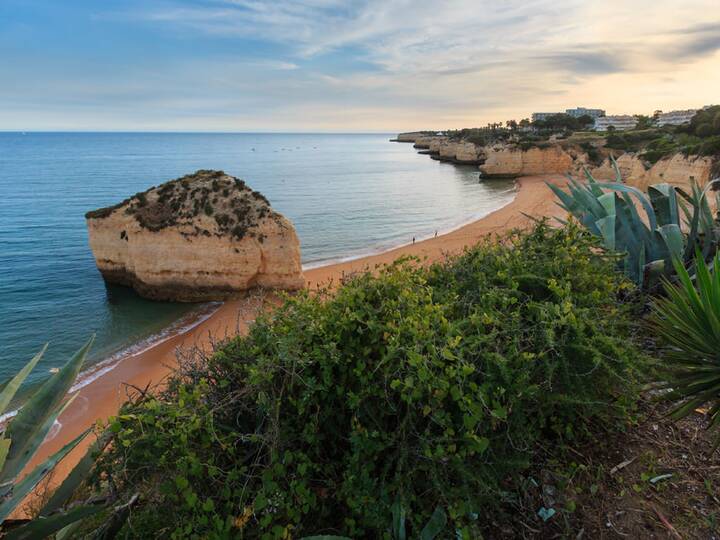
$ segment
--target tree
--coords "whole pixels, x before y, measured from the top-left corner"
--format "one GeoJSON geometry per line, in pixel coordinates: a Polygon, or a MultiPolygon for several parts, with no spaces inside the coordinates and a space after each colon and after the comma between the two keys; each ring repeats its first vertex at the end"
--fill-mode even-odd
{"type": "Polygon", "coordinates": [[[577,118],[579,126],[586,127],[590,125],[594,124],[594,118],[591,116],[586,114],[579,117],[577,118]]]}
{"type": "Polygon", "coordinates": [[[636,129],[647,129],[651,128],[653,124],[653,120],[651,117],[644,115],[634,115],[635,119],[637,120],[636,129]]]}
{"type": "Polygon", "coordinates": [[[696,135],[702,138],[711,136],[713,133],[713,126],[709,123],[704,123],[699,125],[696,129],[696,135]]]}

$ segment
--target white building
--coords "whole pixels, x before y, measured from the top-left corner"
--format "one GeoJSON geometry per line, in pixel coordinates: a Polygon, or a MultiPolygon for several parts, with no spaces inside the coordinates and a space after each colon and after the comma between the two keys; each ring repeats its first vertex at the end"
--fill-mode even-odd
{"type": "Polygon", "coordinates": [[[605,110],[599,109],[593,109],[582,107],[577,107],[573,109],[566,109],[565,114],[573,117],[578,118],[582,116],[589,116],[595,118],[605,116],[605,110]]]}
{"type": "Polygon", "coordinates": [[[689,109],[685,110],[678,110],[665,113],[659,111],[656,117],[656,122],[658,126],[671,125],[681,125],[689,123],[698,110],[695,109],[689,109]]]}
{"type": "Polygon", "coordinates": [[[610,126],[617,130],[624,130],[633,129],[637,124],[636,118],[630,115],[613,115],[611,116],[604,116],[596,118],[594,124],[594,129],[597,131],[607,131],[610,126]]]}

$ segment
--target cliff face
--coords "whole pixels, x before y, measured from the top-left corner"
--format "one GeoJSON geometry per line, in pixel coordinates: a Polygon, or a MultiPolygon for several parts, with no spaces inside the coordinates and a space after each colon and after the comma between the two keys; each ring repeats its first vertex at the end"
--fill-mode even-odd
{"type": "MultiPolygon", "coordinates": [[[[616,177],[610,161],[607,157],[599,166],[591,162],[586,152],[576,144],[559,141],[551,142],[542,147],[534,147],[524,150],[517,146],[500,144],[482,147],[466,141],[453,141],[444,136],[415,133],[399,135],[397,141],[403,136],[414,141],[414,147],[422,149],[434,159],[459,163],[479,165],[481,176],[488,178],[498,177],[511,178],[528,175],[563,174],[582,175],[584,165],[596,179],[611,180],[616,177]]],[[[645,190],[651,184],[668,183],[681,187],[689,188],[693,180],[704,186],[713,177],[714,159],[707,157],[687,156],[677,154],[661,160],[651,166],[637,154],[628,152],[622,154],[616,159],[624,181],[645,190]]],[[[607,155],[608,151],[604,149],[602,154],[607,155]]]]}
{"type": "MultiPolygon", "coordinates": [[[[607,180],[614,180],[615,174],[610,159],[605,159],[599,167],[590,163],[587,154],[576,148],[565,148],[558,144],[545,148],[532,148],[525,150],[510,147],[486,148],[485,153],[486,160],[479,168],[484,177],[514,177],[527,175],[562,174],[582,175],[582,169],[585,165],[596,179],[607,180]]],[[[713,160],[707,157],[687,156],[677,154],[662,160],[647,168],[644,160],[634,153],[623,153],[616,160],[623,179],[628,183],[645,190],[649,185],[660,183],[668,183],[682,187],[689,188],[693,180],[704,186],[712,177],[713,160]]]]}
{"type": "Polygon", "coordinates": [[[557,145],[546,148],[532,148],[525,150],[508,147],[493,147],[485,149],[485,161],[479,168],[484,177],[513,177],[529,175],[551,174],[556,173],[560,174],[565,173],[573,169],[574,157],[557,145]]]}
{"type": "Polygon", "coordinates": [[[199,171],[191,175],[171,181],[134,196],[115,206],[86,213],[90,245],[98,268],[106,281],[131,286],[141,295],[151,299],[181,301],[202,301],[221,298],[256,286],[292,290],[302,288],[304,283],[301,267],[299,242],[293,226],[288,220],[272,209],[266,199],[243,182],[220,171],[199,171]]]}
{"type": "MultiPolygon", "coordinates": [[[[623,178],[632,185],[644,189],[653,184],[666,183],[689,189],[694,179],[698,184],[704,185],[711,180],[713,164],[713,160],[709,157],[685,156],[681,154],[676,154],[666,159],[660,160],[647,170],[642,161],[636,154],[626,153],[616,159],[623,178]]],[[[600,167],[590,168],[591,175],[599,179],[614,179],[615,175],[609,160],[605,160],[600,167]]]]}

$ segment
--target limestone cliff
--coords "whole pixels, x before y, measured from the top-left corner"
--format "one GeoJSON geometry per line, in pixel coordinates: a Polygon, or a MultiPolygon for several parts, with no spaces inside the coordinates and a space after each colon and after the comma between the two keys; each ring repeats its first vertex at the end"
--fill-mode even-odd
{"type": "Polygon", "coordinates": [[[550,141],[524,149],[520,145],[511,143],[499,143],[482,147],[467,141],[452,140],[442,135],[424,133],[400,134],[397,140],[404,136],[408,142],[414,142],[414,146],[434,159],[464,164],[478,164],[482,178],[500,177],[509,178],[530,175],[561,174],[583,175],[583,167],[587,167],[595,178],[606,180],[614,179],[615,174],[608,156],[614,151],[623,178],[627,183],[645,189],[651,184],[668,183],[688,188],[693,180],[704,186],[713,176],[718,176],[719,160],[708,157],[689,156],[675,154],[652,164],[643,159],[642,155],[633,152],[621,153],[606,148],[602,145],[595,145],[593,158],[603,160],[599,165],[591,160],[587,152],[587,147],[561,139],[550,141]]]}
{"type": "MultiPolygon", "coordinates": [[[[712,179],[713,160],[709,157],[685,156],[681,154],[675,154],[670,157],[659,161],[647,169],[642,159],[633,153],[626,153],[616,159],[623,178],[626,182],[645,190],[650,184],[667,183],[689,189],[693,180],[703,186],[712,179]]],[[[599,179],[613,179],[615,175],[609,159],[607,159],[598,167],[590,168],[591,175],[599,179]]]]}
{"type": "MultiPolygon", "coordinates": [[[[479,167],[482,177],[515,177],[527,175],[560,174],[582,175],[582,168],[586,166],[596,179],[611,180],[616,177],[609,158],[605,158],[599,166],[591,163],[586,153],[577,147],[554,144],[543,148],[536,147],[525,150],[511,146],[501,146],[493,148],[485,148],[485,162],[479,167]]],[[[676,154],[652,164],[648,163],[635,153],[624,153],[616,158],[623,179],[628,183],[645,190],[649,185],[660,183],[668,183],[682,187],[689,188],[693,180],[704,186],[711,178],[713,169],[713,159],[708,157],[687,156],[676,154]]]]}
{"type": "Polygon", "coordinates": [[[562,174],[571,171],[574,165],[574,157],[559,146],[554,145],[547,148],[540,148],[536,147],[525,150],[513,147],[505,146],[490,147],[485,149],[485,161],[479,168],[483,177],[513,177],[546,174],[562,174]]]}
{"type": "Polygon", "coordinates": [[[292,290],[304,287],[298,238],[291,222],[272,209],[265,197],[249,188],[244,182],[219,171],[198,171],[193,174],[163,184],[136,195],[114,206],[86,213],[90,246],[99,269],[106,281],[131,286],[141,295],[151,299],[181,301],[201,301],[224,298],[233,293],[255,287],[262,287],[292,290]]]}

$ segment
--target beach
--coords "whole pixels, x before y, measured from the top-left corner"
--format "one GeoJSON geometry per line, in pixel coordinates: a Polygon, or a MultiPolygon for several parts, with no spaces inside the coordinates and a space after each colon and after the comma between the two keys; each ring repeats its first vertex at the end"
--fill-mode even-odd
{"type": "MultiPolygon", "coordinates": [[[[61,425],[52,438],[45,442],[31,463],[31,468],[88,428],[116,414],[124,401],[132,394],[160,386],[176,365],[176,350],[199,348],[206,351],[211,350],[212,343],[246,332],[260,310],[272,303],[255,294],[251,294],[244,298],[228,300],[209,316],[195,325],[135,354],[122,359],[115,367],[78,390],[78,396],[59,419],[61,425]]],[[[331,288],[341,282],[344,276],[375,269],[379,265],[388,264],[403,256],[414,256],[427,263],[439,261],[448,255],[461,253],[463,249],[489,237],[529,225],[532,221],[530,217],[559,217],[564,213],[555,203],[555,197],[545,183],[563,184],[564,180],[561,175],[524,177],[517,180],[515,197],[511,202],[486,216],[448,233],[424,240],[420,240],[377,254],[305,270],[308,290],[331,288]]],[[[81,444],[56,468],[50,481],[50,486],[61,480],[81,457],[93,438],[92,434],[81,444]]]]}

